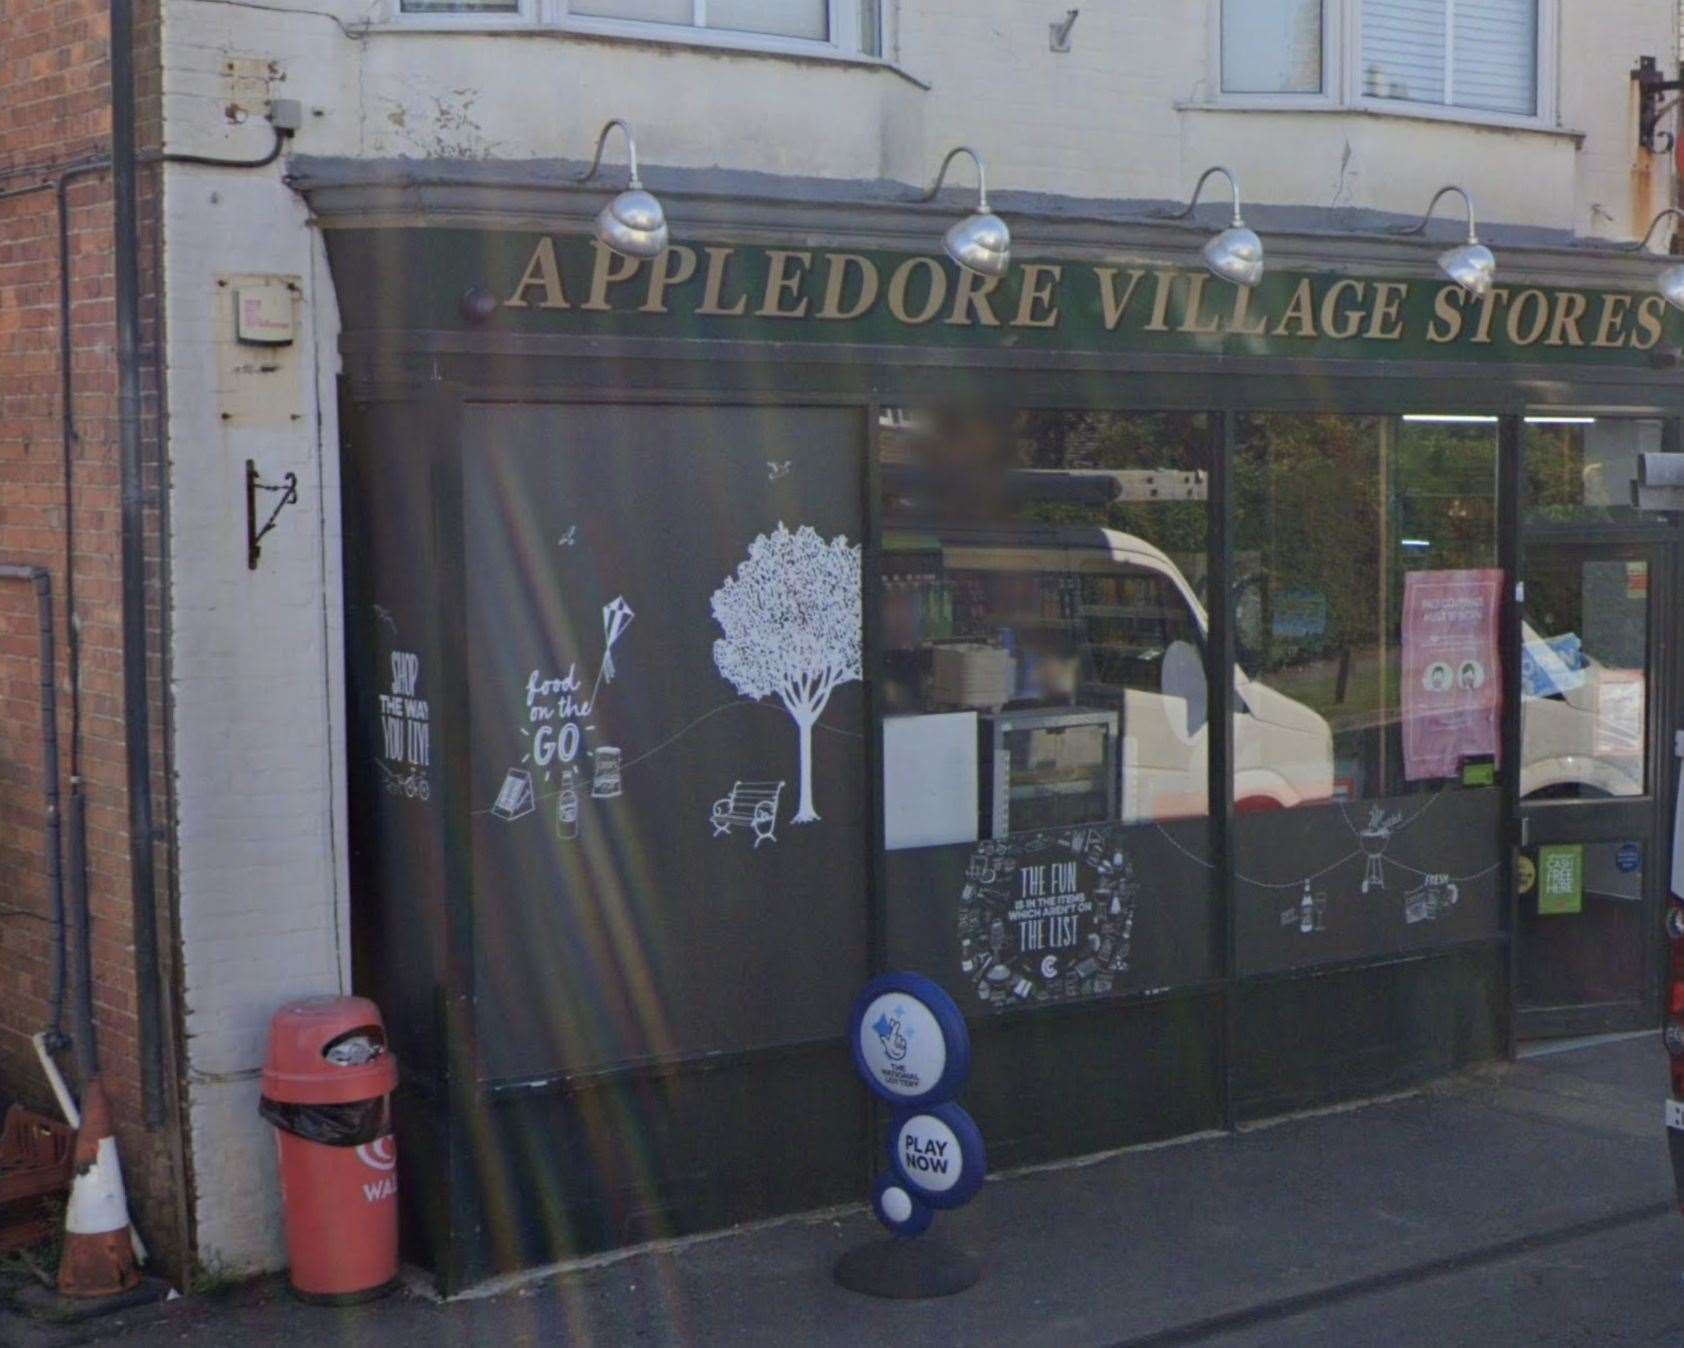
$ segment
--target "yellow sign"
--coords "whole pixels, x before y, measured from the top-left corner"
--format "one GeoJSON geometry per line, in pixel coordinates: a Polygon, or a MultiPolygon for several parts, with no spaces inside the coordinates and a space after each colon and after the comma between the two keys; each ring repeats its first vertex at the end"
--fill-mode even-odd
{"type": "Polygon", "coordinates": [[[1530,857],[1523,854],[1516,856],[1514,871],[1517,893],[1524,895],[1531,892],[1536,882],[1536,866],[1530,857]]]}

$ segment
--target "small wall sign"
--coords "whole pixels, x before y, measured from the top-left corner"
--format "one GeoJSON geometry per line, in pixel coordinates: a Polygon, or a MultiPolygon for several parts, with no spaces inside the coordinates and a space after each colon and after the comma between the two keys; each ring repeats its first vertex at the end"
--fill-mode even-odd
{"type": "Polygon", "coordinates": [[[1583,846],[1579,844],[1543,846],[1539,849],[1538,872],[1538,911],[1540,915],[1561,915],[1581,913],[1583,908],[1583,846]]]}
{"type": "Polygon", "coordinates": [[[1537,873],[1536,864],[1532,857],[1524,853],[1516,854],[1514,865],[1514,876],[1516,892],[1522,895],[1530,893],[1536,884],[1537,873]]]}

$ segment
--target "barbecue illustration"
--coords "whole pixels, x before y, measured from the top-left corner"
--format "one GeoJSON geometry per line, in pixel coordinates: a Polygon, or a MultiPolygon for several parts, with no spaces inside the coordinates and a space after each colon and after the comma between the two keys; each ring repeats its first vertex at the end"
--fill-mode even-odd
{"type": "Polygon", "coordinates": [[[1381,806],[1372,806],[1367,824],[1358,834],[1359,843],[1366,860],[1365,874],[1361,886],[1361,893],[1366,894],[1372,890],[1384,889],[1384,855],[1396,828],[1402,821],[1402,814],[1398,812],[1386,813],[1381,806]]]}

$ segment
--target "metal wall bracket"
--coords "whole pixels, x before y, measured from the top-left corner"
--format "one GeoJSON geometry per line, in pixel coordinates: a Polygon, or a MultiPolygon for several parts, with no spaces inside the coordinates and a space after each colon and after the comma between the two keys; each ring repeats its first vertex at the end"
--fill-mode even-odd
{"type": "Polygon", "coordinates": [[[1670,153],[1675,145],[1674,133],[1657,130],[1658,124],[1674,104],[1661,102],[1665,94],[1684,91],[1684,79],[1667,80],[1653,56],[1643,56],[1631,73],[1631,78],[1638,86],[1640,105],[1639,144],[1642,149],[1652,152],[1660,151],[1670,153]],[[1664,148],[1659,143],[1663,136],[1665,140],[1664,148]]]}
{"type": "Polygon", "coordinates": [[[269,483],[262,480],[253,460],[246,461],[246,485],[248,569],[257,569],[261,551],[261,540],[272,530],[281,511],[287,506],[296,502],[298,498],[296,473],[288,472],[280,483],[269,483]],[[260,528],[257,523],[257,495],[259,491],[281,493],[280,498],[260,528]]]}
{"type": "Polygon", "coordinates": [[[1071,33],[1080,11],[1073,8],[1068,11],[1064,20],[1049,23],[1049,51],[1061,54],[1071,52],[1071,33]]]}

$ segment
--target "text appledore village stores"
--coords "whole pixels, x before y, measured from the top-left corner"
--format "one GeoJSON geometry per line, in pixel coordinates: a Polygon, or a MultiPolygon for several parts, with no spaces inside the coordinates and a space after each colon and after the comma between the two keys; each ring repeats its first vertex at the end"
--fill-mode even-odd
{"type": "Polygon", "coordinates": [[[977,276],[931,256],[718,244],[674,245],[652,263],[620,257],[592,241],[564,236],[500,237],[494,248],[505,280],[497,291],[505,325],[630,335],[1039,347],[1055,349],[1214,350],[1263,355],[1408,353],[1419,357],[1642,362],[1678,321],[1658,295],[1512,284],[1475,298],[1448,281],[1272,271],[1256,288],[1238,287],[1197,270],[1145,265],[1024,260],[999,279],[977,276]]]}

